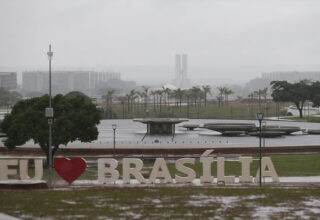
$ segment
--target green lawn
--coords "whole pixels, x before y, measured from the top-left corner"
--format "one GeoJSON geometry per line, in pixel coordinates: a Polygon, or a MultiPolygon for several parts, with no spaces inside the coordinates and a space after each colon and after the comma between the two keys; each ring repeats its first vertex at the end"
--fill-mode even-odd
{"type": "Polygon", "coordinates": [[[162,219],[207,219],[215,216],[225,219],[229,219],[237,217],[244,219],[265,218],[279,219],[283,218],[300,219],[303,217],[309,217],[316,219],[319,215],[320,208],[319,204],[320,198],[320,192],[319,187],[298,188],[296,187],[277,188],[265,187],[261,189],[254,187],[247,188],[243,187],[239,188],[223,187],[197,187],[190,186],[186,187],[138,187],[134,188],[130,187],[115,187],[76,189],[75,188],[65,191],[60,190],[16,191],[0,191],[0,212],[25,219],[47,218],[62,219],[162,219]]]}
{"type": "Polygon", "coordinates": [[[306,116],[302,118],[298,117],[293,117],[287,118],[290,120],[305,122],[309,122],[320,123],[320,117],[312,116],[306,116]]]}
{"type": "MultiPolygon", "coordinates": [[[[241,120],[250,119],[256,119],[256,112],[264,112],[265,117],[274,117],[279,115],[281,116],[285,116],[285,112],[282,111],[278,112],[277,104],[273,103],[268,103],[266,106],[263,102],[260,107],[258,104],[251,105],[247,104],[236,104],[224,105],[219,107],[218,104],[208,104],[207,106],[201,105],[202,106],[189,105],[189,111],[187,106],[182,106],[181,108],[178,106],[167,106],[163,105],[160,110],[159,106],[154,107],[152,104],[148,104],[148,113],[146,113],[146,109],[142,103],[135,105],[134,109],[128,110],[127,106],[117,105],[113,106],[112,110],[114,113],[113,118],[117,118],[120,119],[124,118],[126,119],[144,117],[170,117],[202,119],[237,119],[241,120]]],[[[285,104],[281,104],[280,109],[286,106],[285,104]]],[[[105,115],[105,118],[111,118],[110,115],[105,115]]]]}

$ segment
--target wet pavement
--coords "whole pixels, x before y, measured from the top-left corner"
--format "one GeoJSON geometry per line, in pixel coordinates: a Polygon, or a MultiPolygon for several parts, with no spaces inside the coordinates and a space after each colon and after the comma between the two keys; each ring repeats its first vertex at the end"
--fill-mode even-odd
{"type": "MultiPolygon", "coordinates": [[[[250,136],[239,136],[233,137],[223,136],[219,133],[208,129],[198,128],[193,131],[189,131],[181,126],[184,124],[197,124],[201,125],[205,123],[223,123],[227,122],[238,123],[255,123],[258,127],[258,121],[254,120],[232,120],[196,119],[191,119],[187,122],[181,123],[176,125],[176,133],[174,137],[170,135],[145,135],[146,131],[146,125],[132,120],[102,120],[98,127],[99,129],[99,135],[98,140],[88,143],[74,142],[68,144],[68,147],[76,147],[78,146],[92,148],[108,148],[113,146],[113,135],[112,124],[116,124],[116,144],[117,148],[126,147],[126,148],[145,147],[153,146],[156,147],[234,147],[257,147],[259,144],[259,138],[250,136]]],[[[266,138],[262,141],[262,145],[271,147],[272,146],[293,146],[316,145],[320,145],[320,135],[308,135],[300,131],[292,134],[274,138],[266,138]]],[[[297,122],[279,121],[266,121],[267,126],[273,125],[286,126],[298,126],[302,129],[320,129],[320,123],[297,122]]],[[[33,141],[28,141],[25,146],[33,145],[33,141]]]]}

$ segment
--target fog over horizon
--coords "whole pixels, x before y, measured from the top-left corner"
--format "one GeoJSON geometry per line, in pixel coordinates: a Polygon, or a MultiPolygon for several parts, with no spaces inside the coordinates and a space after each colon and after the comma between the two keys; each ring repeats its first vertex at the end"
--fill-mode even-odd
{"type": "Polygon", "coordinates": [[[259,1],[244,0],[240,1],[230,0],[224,1],[198,0],[141,0],[137,1],[123,0],[112,1],[90,0],[55,1],[43,0],[1,0],[0,15],[0,58],[0,71],[48,70],[47,50],[50,42],[53,50],[53,70],[95,70],[120,72],[123,80],[134,80],[140,83],[170,83],[174,77],[174,54],[179,53],[188,53],[188,78],[194,83],[225,82],[241,84],[266,72],[277,71],[320,71],[320,23],[320,1],[307,0],[259,1]]]}

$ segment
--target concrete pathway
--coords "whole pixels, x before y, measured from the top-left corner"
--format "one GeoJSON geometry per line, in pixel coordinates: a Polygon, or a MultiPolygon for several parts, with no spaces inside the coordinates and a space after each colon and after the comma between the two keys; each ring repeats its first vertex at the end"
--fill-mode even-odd
{"type": "Polygon", "coordinates": [[[21,220],[18,218],[7,215],[3,213],[0,213],[0,219],[3,220],[21,220]]]}

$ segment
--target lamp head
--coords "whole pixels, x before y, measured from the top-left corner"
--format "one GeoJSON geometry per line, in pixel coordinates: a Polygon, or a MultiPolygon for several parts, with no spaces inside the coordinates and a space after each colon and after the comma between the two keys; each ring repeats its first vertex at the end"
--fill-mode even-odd
{"type": "Polygon", "coordinates": [[[117,127],[117,125],[116,124],[112,124],[112,129],[114,129],[114,131],[117,127]]]}
{"type": "Polygon", "coordinates": [[[49,46],[49,51],[47,53],[49,61],[50,60],[52,60],[53,52],[51,50],[51,43],[49,46]]]}
{"type": "Polygon", "coordinates": [[[263,120],[264,114],[263,112],[259,112],[261,113],[256,113],[256,116],[258,120],[263,120]]]}

